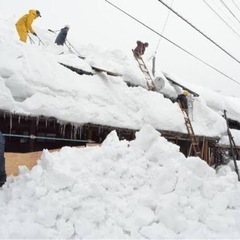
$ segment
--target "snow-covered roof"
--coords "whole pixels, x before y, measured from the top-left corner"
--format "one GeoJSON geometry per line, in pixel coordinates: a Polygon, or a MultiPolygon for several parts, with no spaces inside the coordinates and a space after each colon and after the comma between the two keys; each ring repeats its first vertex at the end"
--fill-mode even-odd
{"type": "MultiPolygon", "coordinates": [[[[0,65],[0,86],[1,84],[0,105],[1,109],[21,114],[40,115],[51,117],[55,117],[60,120],[79,124],[90,123],[134,129],[139,129],[146,123],[151,124],[155,129],[187,133],[183,115],[177,103],[173,103],[161,93],[149,91],[141,87],[128,87],[126,81],[142,86],[146,85],[143,73],[140,70],[131,52],[127,55],[118,50],[114,51],[110,51],[97,49],[92,46],[85,46],[84,51],[82,46],[77,50],[87,58],[83,60],[68,52],[65,46],[61,47],[55,45],[50,38],[51,33],[42,31],[41,39],[45,44],[41,46],[25,44],[18,41],[11,30],[9,33],[9,42],[0,40],[0,50],[1,54],[0,65]],[[59,64],[59,62],[71,65],[92,72],[91,65],[122,74],[122,77],[115,77],[109,76],[103,73],[94,74],[93,76],[81,75],[81,76],[59,64]]],[[[194,106],[192,114],[192,124],[196,135],[201,135],[215,137],[219,137],[226,131],[225,121],[220,115],[207,106],[203,99],[199,98],[194,100],[194,106]]],[[[174,91],[174,88],[169,85],[169,91],[174,91]]],[[[0,32],[6,34],[1,27],[0,32]]]]}
{"type": "MultiPolygon", "coordinates": [[[[211,89],[201,87],[197,85],[190,84],[185,81],[181,78],[168,73],[167,76],[168,76],[172,79],[184,85],[186,85],[194,91],[198,93],[203,100],[205,101],[207,106],[218,113],[223,116],[224,109],[225,110],[226,110],[228,118],[234,120],[238,122],[240,122],[240,98],[228,96],[221,95],[221,94],[211,90],[211,89]]],[[[172,94],[174,94],[174,90],[173,89],[172,94]]]]}
{"type": "MultiPolygon", "coordinates": [[[[135,129],[140,129],[143,124],[148,123],[157,129],[162,130],[168,130],[187,133],[182,113],[177,103],[173,104],[169,99],[164,98],[161,93],[151,92],[141,87],[129,88],[124,81],[124,77],[112,77],[105,74],[98,74],[91,76],[79,75],[67,69],[59,64],[59,61],[63,62],[63,55],[57,55],[41,47],[12,43],[0,43],[0,49],[2,56],[0,63],[1,97],[0,108],[18,113],[51,116],[62,120],[81,124],[90,122],[91,123],[135,129]]],[[[225,126],[221,118],[207,107],[203,101],[196,100],[194,111],[194,119],[193,124],[196,134],[211,136],[219,136],[224,130],[225,126]]],[[[78,66],[89,72],[91,68],[87,60],[83,60],[75,57],[67,55],[65,60],[74,66],[78,66]]],[[[134,78],[134,73],[139,71],[138,67],[135,62],[127,61],[127,56],[124,61],[127,66],[131,65],[131,77],[134,78]]],[[[115,71],[121,72],[119,69],[106,65],[102,67],[115,71]]],[[[118,56],[115,52],[113,62],[118,62],[118,56]]],[[[102,54],[102,59],[106,56],[102,54]]]]}

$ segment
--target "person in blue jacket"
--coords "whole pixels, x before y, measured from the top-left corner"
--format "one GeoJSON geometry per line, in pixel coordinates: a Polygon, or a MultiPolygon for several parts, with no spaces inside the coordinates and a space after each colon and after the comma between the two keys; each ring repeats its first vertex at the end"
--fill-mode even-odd
{"type": "Polygon", "coordinates": [[[3,135],[0,130],[0,187],[2,187],[2,185],[6,182],[6,178],[5,163],[4,153],[5,145],[5,140],[3,135]]]}
{"type": "Polygon", "coordinates": [[[55,41],[56,44],[59,45],[64,45],[64,44],[66,40],[69,29],[70,28],[69,25],[66,25],[65,27],[61,29],[55,41]]]}

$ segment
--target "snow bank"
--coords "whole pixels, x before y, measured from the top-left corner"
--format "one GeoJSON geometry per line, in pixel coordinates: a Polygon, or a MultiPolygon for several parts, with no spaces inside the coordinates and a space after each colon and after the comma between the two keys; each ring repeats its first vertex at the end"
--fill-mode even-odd
{"type": "Polygon", "coordinates": [[[240,222],[239,214],[240,206],[239,202],[240,190],[236,174],[230,171],[222,171],[218,174],[203,161],[193,157],[186,159],[179,151],[178,146],[168,142],[163,138],[149,125],[145,125],[136,135],[136,140],[130,141],[119,141],[115,131],[110,133],[101,147],[97,147],[81,149],[65,147],[58,152],[50,153],[46,150],[42,154],[41,161],[30,171],[23,167],[18,177],[10,177],[0,192],[0,238],[74,238],[83,239],[104,238],[125,238],[129,239],[158,238],[240,238],[239,226],[240,222]]]}

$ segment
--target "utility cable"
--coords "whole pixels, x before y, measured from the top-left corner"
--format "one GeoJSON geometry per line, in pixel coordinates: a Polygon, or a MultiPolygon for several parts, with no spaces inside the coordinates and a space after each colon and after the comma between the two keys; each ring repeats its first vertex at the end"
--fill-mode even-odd
{"type": "Polygon", "coordinates": [[[214,0],[211,2],[217,7],[219,11],[225,15],[225,18],[226,16],[228,20],[232,23],[233,23],[234,26],[238,28],[239,31],[240,28],[239,27],[234,20],[235,19],[233,19],[228,15],[230,14],[228,14],[217,4],[216,3],[214,0]]]}
{"type": "Polygon", "coordinates": [[[161,0],[157,0],[160,2],[166,7],[169,9],[176,15],[183,20],[192,27],[196,30],[202,35],[210,41],[219,48],[232,58],[239,63],[240,63],[240,61],[231,54],[218,44],[205,34],[191,23],[187,20],[174,10],[168,5],[161,0]]]}
{"type": "MultiPolygon", "coordinates": [[[[166,20],[164,24],[163,29],[161,33],[163,36],[168,20],[171,12],[169,9],[168,14],[166,20]]],[[[155,56],[159,47],[160,43],[160,42],[162,38],[160,37],[155,51],[154,56],[155,56]]],[[[172,7],[174,0],[172,0],[171,4],[171,8],[172,7]]]]}
{"type": "Polygon", "coordinates": [[[232,0],[232,1],[236,8],[240,11],[240,9],[238,5],[236,4],[234,0],[232,0]]]}
{"type": "Polygon", "coordinates": [[[173,41],[162,35],[155,30],[151,28],[139,20],[132,16],[115,5],[107,0],[105,0],[106,2],[123,13],[142,25],[156,34],[160,36],[164,39],[172,44],[186,53],[190,55],[204,64],[213,69],[222,75],[226,77],[232,81],[240,85],[240,82],[232,78],[216,68],[206,62],[198,57],[194,55],[187,50],[186,50],[182,47],[175,43],[173,41]]]}
{"type": "MultiPolygon", "coordinates": [[[[149,60],[152,59],[152,73],[154,77],[155,75],[155,67],[156,63],[155,65],[156,60],[156,56],[160,43],[160,41],[163,39],[160,37],[155,51],[152,57],[149,58],[149,60]]],[[[163,35],[168,21],[171,11],[169,9],[167,16],[167,17],[164,24],[161,34],[163,35]]],[[[175,0],[172,0],[171,5],[172,6],[174,1],[175,0]]]]}
{"type": "Polygon", "coordinates": [[[224,6],[231,14],[240,24],[240,22],[239,20],[236,16],[226,4],[223,0],[220,0],[220,1],[224,6]]]}
{"type": "Polygon", "coordinates": [[[236,35],[240,37],[240,33],[239,35],[238,32],[235,31],[222,17],[214,10],[212,6],[208,5],[210,4],[206,2],[208,1],[204,0],[203,1],[216,15],[230,28],[236,35]]]}

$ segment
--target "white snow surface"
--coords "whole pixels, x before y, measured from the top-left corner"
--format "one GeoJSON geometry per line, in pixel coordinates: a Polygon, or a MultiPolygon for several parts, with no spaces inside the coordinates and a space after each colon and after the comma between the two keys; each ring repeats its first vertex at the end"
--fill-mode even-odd
{"type": "Polygon", "coordinates": [[[75,148],[65,147],[58,152],[50,153],[45,149],[38,164],[30,171],[25,167],[21,167],[20,175],[16,177],[10,177],[0,192],[0,238],[33,239],[37,238],[48,239],[62,238],[89,239],[156,239],[211,238],[220,239],[240,238],[239,226],[240,222],[240,186],[235,173],[227,166],[223,167],[217,173],[199,158],[194,157],[186,158],[179,151],[179,147],[169,142],[164,138],[150,125],[144,125],[140,131],[136,133],[136,139],[132,141],[119,140],[115,131],[111,132],[100,147],[75,148]]]}
{"type": "MultiPolygon", "coordinates": [[[[240,131],[235,129],[230,129],[230,131],[236,145],[239,146],[240,146],[240,131]]],[[[219,141],[220,146],[221,144],[224,145],[229,145],[229,136],[227,135],[223,135],[219,141]]]]}

